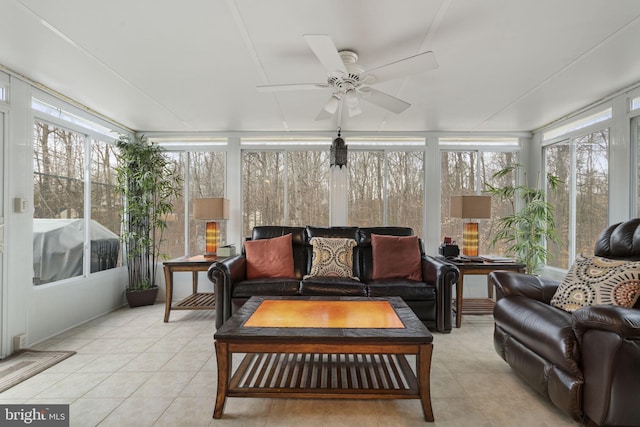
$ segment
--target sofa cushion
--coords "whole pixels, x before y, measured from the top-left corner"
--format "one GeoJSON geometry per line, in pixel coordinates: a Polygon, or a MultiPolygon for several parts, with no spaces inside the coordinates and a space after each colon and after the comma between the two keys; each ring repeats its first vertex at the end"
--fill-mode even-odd
{"type": "Polygon", "coordinates": [[[422,281],[421,258],[418,236],[395,236],[372,234],[371,238],[373,265],[372,280],[401,278],[418,281],[422,281]]]}
{"type": "Polygon", "coordinates": [[[436,290],[434,286],[430,286],[423,282],[404,279],[378,279],[367,283],[370,297],[378,297],[397,296],[406,301],[415,300],[423,300],[432,301],[436,299],[436,290]]]}
{"type": "Polygon", "coordinates": [[[292,235],[288,234],[284,236],[268,239],[253,240],[245,242],[246,264],[246,275],[247,279],[265,278],[294,278],[294,266],[292,244],[292,235]]]}
{"type": "Polygon", "coordinates": [[[340,277],[308,277],[301,282],[300,289],[300,294],[304,296],[353,296],[364,297],[368,296],[367,291],[367,286],[363,283],[355,279],[340,277]]]}
{"type": "Polygon", "coordinates": [[[331,238],[313,237],[309,240],[313,248],[313,252],[311,268],[308,275],[304,275],[304,279],[311,277],[338,277],[349,278],[357,280],[353,272],[353,249],[356,245],[356,240],[347,238],[331,238]]]}
{"type": "Polygon", "coordinates": [[[596,256],[592,257],[585,257],[579,255],[552,298],[550,304],[569,312],[573,312],[580,308],[595,305],[614,305],[626,307],[633,307],[640,295],[640,262],[608,259],[596,256]]]}
{"type": "Polygon", "coordinates": [[[280,278],[261,278],[259,279],[247,280],[234,283],[231,298],[237,298],[241,297],[246,298],[253,296],[295,296],[299,295],[300,281],[296,279],[280,278]]]}

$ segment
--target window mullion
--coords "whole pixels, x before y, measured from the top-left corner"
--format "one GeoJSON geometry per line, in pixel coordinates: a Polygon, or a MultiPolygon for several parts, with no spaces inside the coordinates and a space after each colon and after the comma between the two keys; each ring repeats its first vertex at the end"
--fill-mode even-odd
{"type": "Polygon", "coordinates": [[[383,181],[382,185],[383,207],[383,222],[384,226],[388,226],[388,187],[389,183],[388,172],[388,150],[383,150],[383,165],[382,163],[383,171],[383,175],[382,173],[383,181]]]}
{"type": "Polygon", "coordinates": [[[575,138],[571,139],[569,144],[570,150],[570,170],[574,172],[570,175],[574,178],[570,180],[569,195],[569,249],[568,253],[569,257],[569,265],[572,265],[575,258],[576,246],[576,231],[577,229],[576,224],[577,212],[576,214],[577,202],[577,147],[575,138]]]}
{"type": "MultiPolygon", "coordinates": [[[[184,236],[191,236],[190,232],[191,224],[190,218],[191,218],[191,203],[192,196],[190,195],[191,191],[191,176],[190,167],[184,167],[184,182],[183,184],[185,221],[184,222],[184,236]]],[[[191,255],[190,242],[187,237],[184,241],[184,255],[191,255]]],[[[184,165],[191,165],[191,152],[187,151],[184,165]]],[[[197,227],[194,221],[194,225],[197,231],[197,227]]]]}
{"type": "Polygon", "coordinates": [[[289,219],[289,202],[288,204],[289,196],[289,188],[288,184],[289,178],[289,154],[288,150],[283,150],[284,163],[284,167],[283,190],[284,191],[283,198],[284,207],[283,208],[284,221],[285,225],[289,225],[290,220],[289,219]]]}
{"type": "Polygon", "coordinates": [[[83,172],[84,178],[84,190],[83,194],[84,198],[84,237],[83,276],[88,276],[91,270],[91,192],[92,188],[91,171],[91,149],[92,139],[88,135],[84,134],[84,168],[83,172]]]}

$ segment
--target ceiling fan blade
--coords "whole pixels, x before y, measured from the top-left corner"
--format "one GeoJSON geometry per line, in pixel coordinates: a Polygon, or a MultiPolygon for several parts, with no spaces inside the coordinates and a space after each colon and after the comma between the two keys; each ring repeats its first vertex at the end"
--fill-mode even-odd
{"type": "Polygon", "coordinates": [[[397,114],[401,113],[411,106],[411,104],[393,96],[370,87],[363,87],[359,89],[362,95],[362,99],[392,112],[397,114]]]}
{"type": "Polygon", "coordinates": [[[329,87],[329,85],[325,83],[310,83],[306,84],[294,84],[272,85],[260,85],[255,88],[260,92],[274,92],[285,91],[308,90],[325,89],[329,87]]]}
{"type": "Polygon", "coordinates": [[[309,34],[303,36],[306,42],[320,61],[326,70],[330,72],[335,71],[339,71],[346,73],[347,71],[335,45],[331,38],[327,35],[315,35],[309,34]]]}
{"type": "Polygon", "coordinates": [[[429,70],[438,68],[435,56],[432,51],[427,51],[384,65],[365,71],[362,75],[374,75],[376,83],[402,77],[423,72],[429,70]]]}

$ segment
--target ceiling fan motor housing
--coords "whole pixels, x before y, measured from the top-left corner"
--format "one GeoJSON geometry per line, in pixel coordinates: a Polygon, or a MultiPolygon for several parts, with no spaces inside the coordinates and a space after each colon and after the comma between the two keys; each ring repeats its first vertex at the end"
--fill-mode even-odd
{"type": "Polygon", "coordinates": [[[335,94],[343,95],[347,93],[348,91],[353,90],[360,86],[361,82],[360,75],[365,69],[357,63],[358,56],[355,52],[346,50],[338,52],[345,66],[347,73],[337,71],[330,74],[327,80],[328,84],[335,88],[335,94]]]}

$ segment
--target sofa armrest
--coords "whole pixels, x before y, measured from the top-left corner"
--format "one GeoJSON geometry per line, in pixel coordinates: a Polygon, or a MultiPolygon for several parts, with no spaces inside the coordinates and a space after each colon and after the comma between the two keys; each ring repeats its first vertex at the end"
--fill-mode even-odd
{"type": "Polygon", "coordinates": [[[540,301],[549,304],[560,283],[556,281],[522,273],[506,271],[496,271],[489,274],[489,283],[496,287],[496,299],[513,296],[521,296],[540,301]]]}
{"type": "Polygon", "coordinates": [[[434,257],[426,255],[422,257],[422,271],[423,281],[428,284],[435,286],[436,290],[437,305],[436,312],[436,328],[439,332],[446,333],[451,332],[452,326],[452,289],[454,284],[458,281],[460,274],[459,269],[454,265],[434,257]]]}
{"type": "Polygon", "coordinates": [[[596,329],[617,334],[623,339],[640,340],[640,310],[632,308],[627,308],[610,305],[601,305],[582,308],[574,312],[572,316],[573,328],[580,343],[586,332],[591,329],[596,329]]]}
{"type": "Polygon", "coordinates": [[[640,405],[638,405],[638,396],[640,392],[640,370],[637,365],[640,358],[640,310],[615,306],[593,306],[579,309],[573,313],[572,318],[574,332],[580,344],[582,369],[584,377],[583,396],[583,406],[586,417],[598,425],[636,425],[640,417],[640,405]]]}
{"type": "Polygon", "coordinates": [[[208,278],[214,285],[216,316],[216,328],[219,328],[231,315],[231,301],[233,284],[246,279],[246,258],[244,254],[240,254],[214,263],[209,267],[207,274],[208,278]]]}

